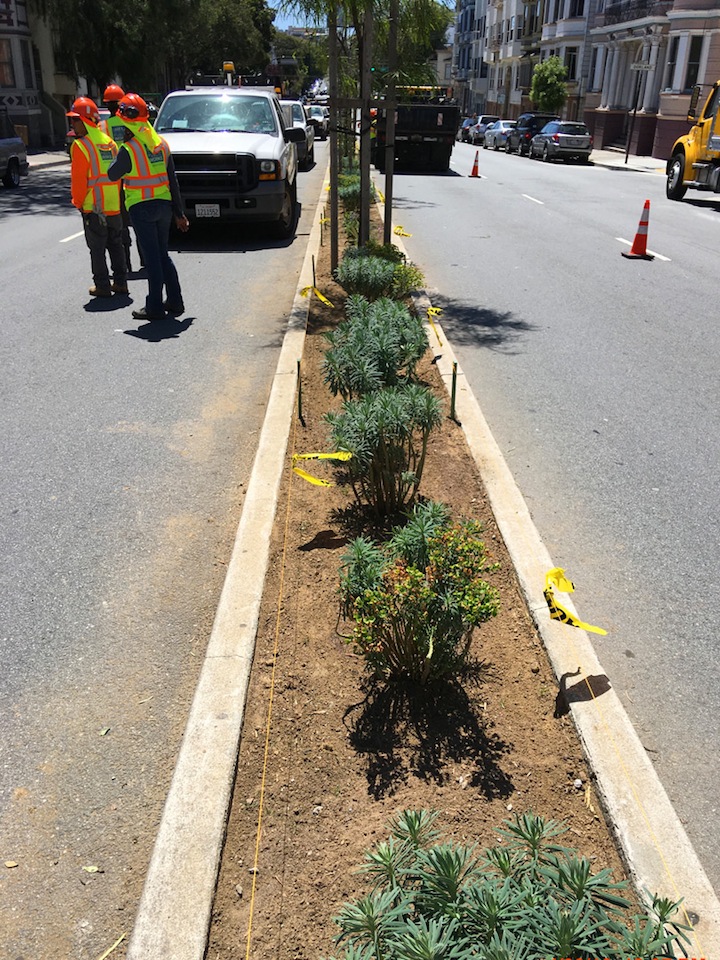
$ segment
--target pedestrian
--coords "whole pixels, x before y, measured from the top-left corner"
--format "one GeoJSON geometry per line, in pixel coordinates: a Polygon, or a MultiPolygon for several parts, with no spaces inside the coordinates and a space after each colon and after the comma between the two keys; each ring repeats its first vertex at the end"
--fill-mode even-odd
{"type": "Polygon", "coordinates": [[[146,102],[138,94],[128,93],[119,101],[118,112],[128,131],[126,139],[108,173],[112,181],[124,180],[126,206],[143,255],[149,286],[145,307],[131,312],[134,319],[157,321],[165,319],[167,313],[177,317],[185,310],[177,271],[168,251],[170,227],[174,216],[176,227],[184,233],[189,229],[189,222],[184,213],[174,166],[168,145],[157,133],[149,122],[149,114],[146,102]]]}
{"type": "MultiPolygon", "coordinates": [[[[116,84],[111,84],[106,87],[102,99],[110,114],[108,118],[99,122],[98,127],[115,141],[118,146],[124,143],[127,128],[121,119],[117,114],[118,104],[125,94],[122,88],[116,84]]],[[[124,200],[124,186],[120,180],[120,191],[121,213],[123,225],[123,245],[125,250],[127,269],[128,273],[132,272],[131,257],[130,253],[132,242],[129,217],[124,200]]],[[[141,266],[143,262],[142,253],[140,252],[141,266]]]]}
{"type": "Polygon", "coordinates": [[[120,211],[120,188],[108,177],[108,172],[117,155],[117,146],[111,138],[98,129],[99,115],[98,107],[91,98],[81,97],[76,99],[67,115],[71,122],[75,137],[70,149],[71,167],[71,201],[82,213],[85,237],[90,253],[94,286],[89,289],[90,295],[96,297],[111,297],[113,293],[128,294],[126,260],[122,240],[122,219],[120,211]],[[113,277],[111,281],[105,252],[109,254],[113,277]]]}

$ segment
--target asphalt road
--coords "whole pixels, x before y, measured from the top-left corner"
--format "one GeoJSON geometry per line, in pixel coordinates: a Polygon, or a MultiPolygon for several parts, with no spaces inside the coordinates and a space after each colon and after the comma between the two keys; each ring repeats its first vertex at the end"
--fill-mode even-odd
{"type": "MultiPolygon", "coordinates": [[[[132,321],[130,297],[96,302],[86,294],[92,280],[79,216],[70,205],[68,168],[34,171],[17,192],[0,191],[0,280],[3,312],[0,531],[3,558],[0,573],[0,861],[18,865],[0,868],[0,954],[12,958],[96,958],[131,928],[185,722],[225,574],[281,342],[296,286],[327,158],[325,144],[316,145],[316,167],[298,177],[302,214],[295,241],[285,245],[235,227],[219,233],[194,226],[174,251],[188,313],[177,323],[160,328],[132,321]]],[[[144,303],[145,280],[129,280],[135,305],[144,303]]]]}
{"type": "Polygon", "coordinates": [[[593,636],[594,646],[657,769],[716,890],[720,891],[719,771],[720,767],[720,708],[717,595],[720,578],[718,382],[720,335],[715,307],[720,204],[695,192],[682,205],[665,200],[663,177],[577,165],[551,164],[480,150],[479,179],[469,178],[476,148],[456,144],[451,172],[445,176],[399,175],[395,184],[396,222],[404,226],[408,255],[424,269],[434,305],[443,307],[442,323],[551,554],[577,584],[573,599],[584,620],[608,629],[607,636],[593,636]],[[651,262],[621,258],[634,238],[646,198],[651,201],[648,247],[659,255],[651,262]]]}

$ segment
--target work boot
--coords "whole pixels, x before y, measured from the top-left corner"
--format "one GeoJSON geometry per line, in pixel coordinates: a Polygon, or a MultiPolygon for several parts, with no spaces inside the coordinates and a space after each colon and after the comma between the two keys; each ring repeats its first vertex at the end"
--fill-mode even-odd
{"type": "Polygon", "coordinates": [[[149,313],[144,307],[137,310],[132,310],[132,317],[137,320],[160,321],[167,319],[164,313],[157,314],[149,313]]]}
{"type": "Polygon", "coordinates": [[[105,288],[94,286],[88,289],[89,294],[94,297],[99,297],[103,298],[112,296],[112,290],[109,288],[105,288]]]}
{"type": "Polygon", "coordinates": [[[173,305],[168,302],[164,302],[163,306],[166,312],[172,316],[177,317],[181,315],[185,312],[185,308],[183,303],[181,301],[178,305],[173,305]]]}
{"type": "Polygon", "coordinates": [[[118,294],[129,295],[129,289],[126,282],[120,282],[114,281],[111,285],[111,289],[113,293],[118,294]]]}

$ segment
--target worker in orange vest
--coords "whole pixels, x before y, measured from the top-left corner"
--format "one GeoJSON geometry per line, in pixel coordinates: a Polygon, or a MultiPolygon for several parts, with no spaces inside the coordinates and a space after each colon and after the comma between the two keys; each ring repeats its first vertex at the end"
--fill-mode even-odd
{"type": "Polygon", "coordinates": [[[97,106],[90,98],[81,97],[76,99],[67,115],[71,122],[75,137],[70,149],[71,167],[71,196],[73,204],[81,211],[86,242],[90,252],[94,286],[89,289],[90,295],[96,297],[111,297],[114,293],[127,295],[127,265],[122,240],[122,223],[119,185],[110,180],[107,173],[117,154],[117,146],[109,136],[98,129],[99,113],[97,106]],[[105,253],[109,254],[113,274],[112,283],[105,253]]]}

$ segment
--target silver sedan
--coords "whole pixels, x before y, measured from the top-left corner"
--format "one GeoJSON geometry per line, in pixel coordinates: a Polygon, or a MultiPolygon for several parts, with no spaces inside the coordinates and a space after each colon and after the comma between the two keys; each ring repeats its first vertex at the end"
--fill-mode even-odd
{"type": "Polygon", "coordinates": [[[516,126],[516,121],[503,119],[496,121],[486,128],[483,144],[484,149],[492,147],[495,151],[505,147],[509,131],[516,126]]]}

